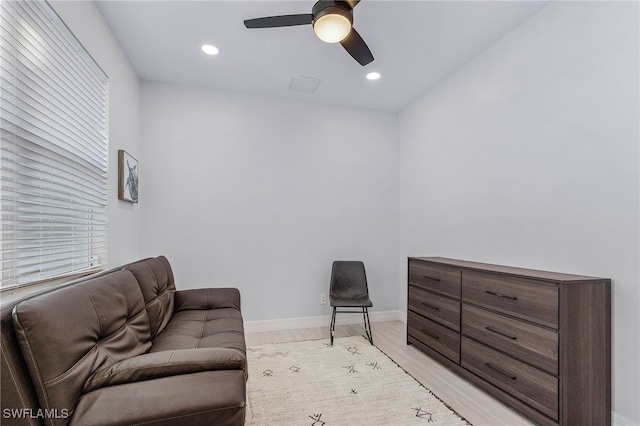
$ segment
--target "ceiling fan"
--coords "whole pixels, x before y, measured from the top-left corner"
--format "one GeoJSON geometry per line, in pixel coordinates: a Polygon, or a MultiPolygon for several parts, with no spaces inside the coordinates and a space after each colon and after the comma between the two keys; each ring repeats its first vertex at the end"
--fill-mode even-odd
{"type": "Polygon", "coordinates": [[[372,53],[362,38],[353,27],[353,10],[360,0],[335,1],[321,0],[315,3],[310,14],[283,15],[244,20],[245,27],[250,29],[259,28],[270,28],[303,25],[311,24],[318,38],[328,43],[335,43],[339,42],[352,57],[363,66],[367,65],[374,60],[372,53]]]}

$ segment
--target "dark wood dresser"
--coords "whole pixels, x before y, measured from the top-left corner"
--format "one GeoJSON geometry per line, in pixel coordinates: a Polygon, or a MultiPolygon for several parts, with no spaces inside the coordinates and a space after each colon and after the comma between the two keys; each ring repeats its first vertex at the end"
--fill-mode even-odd
{"type": "Polygon", "coordinates": [[[408,300],[407,341],[487,392],[539,424],[582,425],[611,425],[611,281],[607,279],[533,270],[433,257],[408,258],[408,300]]]}

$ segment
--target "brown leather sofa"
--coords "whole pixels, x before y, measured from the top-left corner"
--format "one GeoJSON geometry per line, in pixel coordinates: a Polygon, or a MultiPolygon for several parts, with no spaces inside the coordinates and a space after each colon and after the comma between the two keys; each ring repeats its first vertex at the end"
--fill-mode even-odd
{"type": "Polygon", "coordinates": [[[156,425],[243,425],[245,419],[247,364],[239,290],[231,288],[213,288],[176,291],[171,266],[163,256],[142,260],[3,306],[1,312],[1,423],[36,425],[156,425]]]}

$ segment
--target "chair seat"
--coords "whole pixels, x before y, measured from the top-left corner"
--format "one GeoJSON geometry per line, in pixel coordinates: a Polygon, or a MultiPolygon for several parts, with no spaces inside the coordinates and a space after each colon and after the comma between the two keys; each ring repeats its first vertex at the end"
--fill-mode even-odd
{"type": "Polygon", "coordinates": [[[366,297],[348,299],[342,298],[338,298],[330,297],[330,306],[335,307],[372,307],[373,305],[369,297],[365,296],[366,297]]]}

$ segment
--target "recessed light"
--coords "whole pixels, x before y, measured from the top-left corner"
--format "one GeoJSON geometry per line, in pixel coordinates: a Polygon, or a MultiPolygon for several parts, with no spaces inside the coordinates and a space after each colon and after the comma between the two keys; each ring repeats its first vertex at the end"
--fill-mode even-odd
{"type": "Polygon", "coordinates": [[[367,74],[366,78],[369,80],[377,80],[381,78],[381,74],[377,72],[371,72],[367,74]]]}
{"type": "Polygon", "coordinates": [[[202,46],[202,51],[207,54],[210,55],[216,55],[219,53],[219,49],[212,45],[206,44],[202,46]]]}

